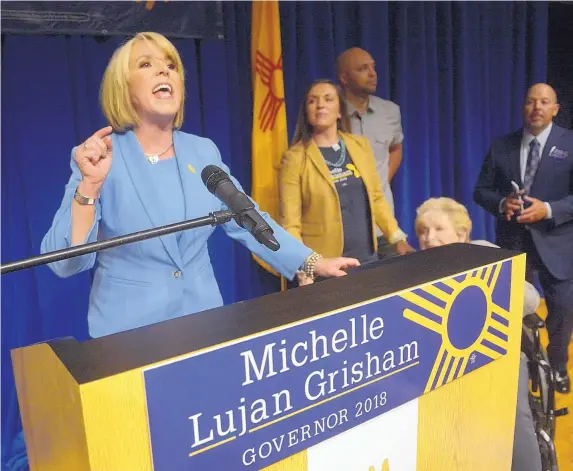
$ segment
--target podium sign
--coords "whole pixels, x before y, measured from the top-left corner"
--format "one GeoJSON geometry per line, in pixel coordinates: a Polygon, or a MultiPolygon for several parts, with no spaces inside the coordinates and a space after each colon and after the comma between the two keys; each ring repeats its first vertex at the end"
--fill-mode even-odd
{"type": "Polygon", "coordinates": [[[477,369],[507,353],[510,318],[510,285],[512,260],[477,270],[378,300],[372,300],[220,346],[144,371],[154,471],[166,471],[177,469],[260,469],[359,425],[477,369]]]}

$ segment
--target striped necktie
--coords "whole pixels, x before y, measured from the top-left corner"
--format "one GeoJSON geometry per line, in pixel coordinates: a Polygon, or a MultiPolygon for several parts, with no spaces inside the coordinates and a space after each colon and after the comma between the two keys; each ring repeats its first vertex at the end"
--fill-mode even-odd
{"type": "Polygon", "coordinates": [[[540,144],[535,137],[531,142],[528,156],[526,169],[524,177],[524,189],[528,194],[529,192],[534,180],[541,159],[540,148],[540,144]]]}

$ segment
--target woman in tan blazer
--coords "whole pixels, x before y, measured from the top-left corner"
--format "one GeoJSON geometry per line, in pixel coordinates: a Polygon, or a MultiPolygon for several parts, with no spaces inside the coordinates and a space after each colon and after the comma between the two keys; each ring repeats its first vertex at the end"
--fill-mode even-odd
{"type": "Polygon", "coordinates": [[[373,152],[367,138],[348,133],[345,104],[339,89],[331,80],[317,80],[308,89],[301,104],[292,145],[282,158],[279,180],[281,217],[281,224],[290,233],[312,249],[329,257],[347,256],[357,258],[362,264],[377,260],[377,240],[375,226],[380,228],[390,243],[396,243],[397,250],[401,255],[414,250],[406,242],[406,236],[400,229],[383,194],[380,181],[376,170],[373,152]]]}

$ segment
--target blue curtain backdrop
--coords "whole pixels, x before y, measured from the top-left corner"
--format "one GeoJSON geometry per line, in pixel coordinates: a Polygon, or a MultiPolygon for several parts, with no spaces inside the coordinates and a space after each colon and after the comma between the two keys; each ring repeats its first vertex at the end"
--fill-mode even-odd
{"type": "MultiPolygon", "coordinates": [[[[394,182],[398,220],[414,242],[413,223],[416,207],[429,196],[453,196],[468,206],[474,221],[474,238],[493,238],[493,221],[472,203],[471,195],[481,162],[492,138],[521,126],[521,103],[528,85],[546,79],[547,3],[447,2],[284,2],[280,4],[288,124],[291,136],[301,95],[312,78],[333,77],[335,57],[347,47],[362,46],[376,59],[379,78],[378,95],[400,104],[405,135],[404,160],[394,182]]],[[[2,37],[2,263],[35,255],[60,201],[69,175],[70,149],[105,124],[97,105],[99,84],[105,65],[122,39],[73,36],[28,36],[6,35],[2,37]]],[[[250,131],[252,118],[250,63],[250,2],[229,2],[224,5],[226,41],[175,40],[188,73],[185,131],[210,137],[219,147],[233,174],[249,189],[251,184],[250,131]]],[[[2,469],[10,470],[27,469],[9,351],[13,348],[70,334],[80,340],[87,339],[86,313],[91,274],[85,273],[62,281],[44,267],[2,276],[2,469]]],[[[277,280],[257,267],[246,250],[217,231],[210,248],[225,301],[231,303],[278,290],[277,280]]]]}

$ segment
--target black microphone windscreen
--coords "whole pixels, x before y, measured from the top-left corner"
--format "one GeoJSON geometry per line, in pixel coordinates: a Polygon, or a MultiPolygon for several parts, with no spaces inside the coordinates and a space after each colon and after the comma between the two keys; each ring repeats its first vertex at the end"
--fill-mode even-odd
{"type": "Polygon", "coordinates": [[[220,168],[214,165],[208,165],[202,170],[201,175],[202,180],[209,192],[214,193],[215,190],[220,182],[224,180],[229,180],[229,176],[220,168]]]}

